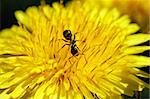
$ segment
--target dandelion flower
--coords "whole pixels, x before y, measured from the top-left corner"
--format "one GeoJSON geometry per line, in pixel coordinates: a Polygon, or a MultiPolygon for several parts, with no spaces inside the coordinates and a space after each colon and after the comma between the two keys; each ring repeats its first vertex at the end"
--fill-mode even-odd
{"type": "Polygon", "coordinates": [[[82,0],[80,1],[89,2],[91,4],[93,5],[91,6],[96,6],[96,5],[100,8],[106,7],[111,8],[116,7],[120,12],[124,14],[128,14],[132,20],[138,24],[141,28],[141,31],[144,32],[150,32],[149,27],[149,16],[150,8],[149,10],[150,4],[150,2],[146,1],[148,0],[123,0],[125,1],[119,0],[82,0]]]}
{"type": "Polygon", "coordinates": [[[141,33],[137,34],[133,34],[140,28],[135,24],[130,22],[131,20],[126,16],[120,16],[120,13],[115,9],[110,10],[104,9],[100,11],[94,8],[91,9],[86,3],[82,4],[79,2],[73,2],[65,7],[58,3],[53,4],[53,8],[48,5],[40,5],[39,7],[33,6],[28,8],[25,12],[21,11],[15,12],[19,25],[14,25],[10,28],[2,30],[0,34],[0,99],[28,99],[58,99],[91,99],[95,98],[108,99],[113,99],[121,98],[122,93],[131,97],[137,89],[141,91],[144,87],[148,87],[148,84],[138,78],[137,76],[148,78],[148,74],[138,69],[138,68],[150,65],[150,58],[143,56],[138,56],[133,54],[141,53],[146,50],[150,50],[150,46],[135,46],[150,39],[150,35],[141,33]],[[73,56],[68,45],[62,48],[62,46],[67,43],[61,39],[65,39],[63,35],[63,30],[70,30],[73,35],[76,34],[76,45],[78,48],[79,56],[73,56]]]}

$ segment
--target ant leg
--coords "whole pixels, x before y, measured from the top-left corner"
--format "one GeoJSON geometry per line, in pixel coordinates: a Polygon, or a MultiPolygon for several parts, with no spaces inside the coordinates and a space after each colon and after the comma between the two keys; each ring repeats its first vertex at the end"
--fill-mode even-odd
{"type": "Polygon", "coordinates": [[[77,38],[75,37],[78,32],[77,31],[74,35],[74,36],[73,40],[78,41],[85,42],[85,40],[74,40],[77,38]]]}
{"type": "Polygon", "coordinates": [[[85,40],[77,40],[75,41],[85,42],[85,40]]]}
{"type": "Polygon", "coordinates": [[[61,39],[65,42],[69,42],[67,40],[63,39],[61,39]]]}
{"type": "Polygon", "coordinates": [[[70,59],[74,57],[77,59],[75,56],[72,56],[68,58],[69,61],[72,66],[73,64],[73,62],[72,64],[70,59]]]}
{"type": "Polygon", "coordinates": [[[80,51],[79,47],[76,46],[79,51],[80,51]]]}
{"type": "Polygon", "coordinates": [[[68,59],[71,65],[73,65],[70,60],[73,56],[69,57],[68,59]]]}
{"type": "Polygon", "coordinates": [[[85,54],[81,53],[82,56],[83,54],[86,64],[88,63],[88,62],[85,56],[85,54]]]}
{"type": "Polygon", "coordinates": [[[68,58],[69,62],[73,65],[70,60],[70,59],[74,57],[77,61],[79,59],[75,56],[72,56],[68,58]]]}
{"type": "Polygon", "coordinates": [[[84,54],[83,55],[85,59],[87,65],[88,62],[84,54]]]}
{"type": "Polygon", "coordinates": [[[63,39],[57,39],[59,40],[63,40],[65,42],[69,42],[67,40],[63,39]]]}
{"type": "Polygon", "coordinates": [[[61,47],[62,48],[58,50],[58,52],[67,45],[71,45],[69,44],[65,44],[61,47]]]}
{"type": "Polygon", "coordinates": [[[79,32],[77,32],[73,35],[75,35],[79,32]]]}
{"type": "Polygon", "coordinates": [[[78,41],[83,41],[81,40],[75,40],[78,41]]]}
{"type": "MultiPolygon", "coordinates": [[[[87,63],[88,63],[86,58],[85,55],[86,54],[81,53],[81,55],[83,55],[87,65],[87,63]]],[[[77,48],[79,51],[81,50],[77,47],[77,48]]]]}
{"type": "Polygon", "coordinates": [[[75,41],[75,36],[78,32],[77,31],[74,35],[74,39],[75,41]]]}

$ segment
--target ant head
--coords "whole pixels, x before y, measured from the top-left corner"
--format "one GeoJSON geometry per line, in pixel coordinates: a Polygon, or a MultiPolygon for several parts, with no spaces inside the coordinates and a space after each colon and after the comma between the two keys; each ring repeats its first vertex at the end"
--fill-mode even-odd
{"type": "Polygon", "coordinates": [[[70,30],[66,30],[63,32],[63,36],[67,39],[65,40],[71,40],[72,38],[71,39],[72,35],[72,34],[70,30]]]}

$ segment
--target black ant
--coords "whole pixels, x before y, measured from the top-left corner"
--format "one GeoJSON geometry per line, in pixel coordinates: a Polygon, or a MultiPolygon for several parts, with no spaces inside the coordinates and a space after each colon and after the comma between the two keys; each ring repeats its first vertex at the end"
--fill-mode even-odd
{"type": "MultiPolygon", "coordinates": [[[[78,52],[79,49],[76,44],[76,41],[79,41],[75,39],[77,38],[76,37],[75,35],[77,34],[77,31],[74,35],[72,40],[72,34],[70,30],[65,30],[64,32],[63,30],[63,35],[65,39],[61,39],[64,41],[70,43],[68,44],[64,44],[60,50],[58,52],[64,47],[67,45],[71,47],[71,54],[74,55],[69,58],[69,59],[73,57],[74,56],[78,56],[79,54],[79,50],[78,52]]],[[[84,55],[86,63],[87,65],[87,61],[85,56],[84,55]]],[[[83,53],[80,54],[85,55],[83,53]]]]}
{"type": "Polygon", "coordinates": [[[76,41],[75,36],[76,32],[74,35],[73,40],[72,38],[72,34],[70,30],[65,30],[63,33],[63,35],[66,40],[62,39],[66,42],[69,42],[71,44],[65,44],[62,48],[66,45],[72,46],[71,47],[71,54],[74,56],[78,56],[79,55],[78,50],[79,49],[76,44],[77,39],[76,41]]]}

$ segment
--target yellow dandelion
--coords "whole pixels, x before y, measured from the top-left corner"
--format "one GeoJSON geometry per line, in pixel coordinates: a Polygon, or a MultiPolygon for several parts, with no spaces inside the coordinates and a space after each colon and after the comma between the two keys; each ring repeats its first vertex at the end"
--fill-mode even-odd
{"type": "Polygon", "coordinates": [[[114,6],[118,7],[118,10],[120,7],[120,11],[129,15],[133,21],[137,23],[142,28],[140,29],[144,32],[149,32],[150,34],[149,24],[149,20],[148,22],[149,18],[150,13],[149,15],[150,9],[150,2],[146,0],[125,0],[124,5],[123,2],[120,0],[113,0],[113,2],[114,6]],[[125,5],[126,5],[126,7],[122,7],[125,5]]]}
{"type": "Polygon", "coordinates": [[[97,6],[101,8],[106,7],[111,8],[116,7],[120,12],[124,14],[128,14],[132,20],[138,24],[141,28],[141,31],[144,32],[149,32],[150,34],[149,23],[149,19],[150,13],[149,15],[150,9],[150,2],[147,0],[122,0],[124,1],[120,0],[82,0],[80,1],[88,2],[93,6],[97,6]]]}
{"type": "Polygon", "coordinates": [[[148,87],[148,85],[137,77],[138,76],[148,78],[148,74],[138,69],[138,68],[150,65],[150,58],[143,56],[133,55],[139,53],[140,53],[146,50],[150,50],[150,46],[133,46],[150,40],[150,35],[141,33],[137,34],[133,34],[140,28],[135,24],[130,22],[131,20],[126,16],[120,16],[120,13],[115,9],[110,10],[104,9],[100,11],[94,8],[90,8],[86,3],[82,4],[79,2],[73,2],[65,7],[57,3],[53,4],[53,8],[48,5],[42,5],[38,7],[34,6],[28,8],[25,12],[21,11],[17,11],[15,14],[18,21],[19,25],[14,25],[10,28],[2,30],[0,34],[0,98],[3,99],[64,99],[91,99],[95,98],[106,99],[118,99],[123,94],[130,96],[134,95],[134,91],[141,91],[144,87],[148,87]],[[69,30],[65,32],[65,37],[62,33],[66,30],[69,30]],[[73,37],[67,40],[66,37],[73,37]]]}

